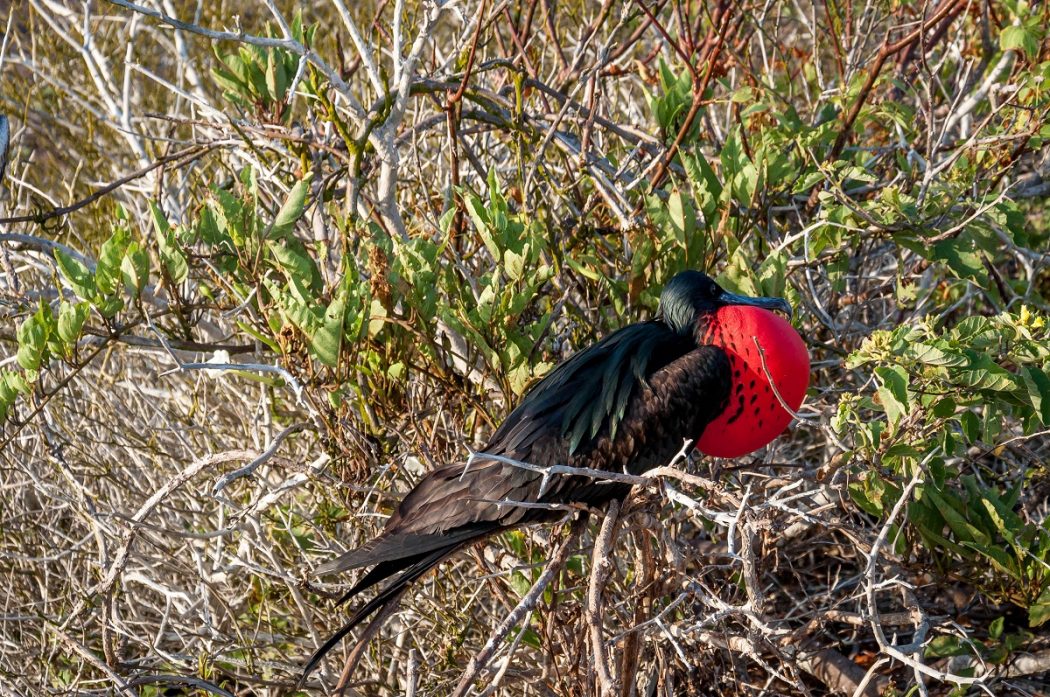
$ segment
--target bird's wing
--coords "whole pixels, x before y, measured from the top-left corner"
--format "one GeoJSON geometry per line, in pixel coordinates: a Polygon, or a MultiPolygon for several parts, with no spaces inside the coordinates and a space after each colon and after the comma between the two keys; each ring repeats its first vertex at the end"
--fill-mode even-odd
{"type": "Polygon", "coordinates": [[[364,545],[318,567],[314,573],[323,575],[386,562],[389,569],[400,570],[407,560],[445,548],[456,548],[468,542],[485,536],[505,526],[505,511],[493,502],[528,500],[534,473],[486,459],[475,463],[468,468],[463,463],[445,466],[430,472],[405,496],[379,536],[364,545]]]}
{"type": "Polygon", "coordinates": [[[653,373],[695,348],[692,337],[678,335],[660,320],[653,320],[628,326],[611,334],[600,342],[576,354],[553,370],[532,389],[492,436],[489,442],[503,452],[528,453],[536,440],[553,438],[567,439],[569,456],[604,432],[614,439],[632,395],[653,373]]]}

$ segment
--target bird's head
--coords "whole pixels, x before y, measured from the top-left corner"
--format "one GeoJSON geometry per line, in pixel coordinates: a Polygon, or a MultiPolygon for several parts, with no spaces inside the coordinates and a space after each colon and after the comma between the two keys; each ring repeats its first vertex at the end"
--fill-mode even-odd
{"type": "Polygon", "coordinates": [[[781,310],[790,316],[792,307],[783,299],[774,297],[751,297],[728,292],[723,289],[711,278],[705,274],[697,271],[688,270],[676,274],[665,287],[659,301],[659,317],[676,332],[683,335],[692,332],[702,332],[709,319],[713,319],[720,309],[733,306],[749,306],[772,310],[781,310]]]}
{"type": "Polygon", "coordinates": [[[809,358],[805,344],[789,322],[769,311],[778,310],[791,315],[791,306],[781,298],[748,297],[727,292],[708,276],[697,271],[686,271],[676,275],[664,288],[660,301],[660,317],[674,332],[684,336],[692,334],[698,344],[717,346],[723,349],[727,358],[731,387],[722,411],[715,420],[707,424],[697,442],[698,449],[707,454],[722,457],[736,457],[763,447],[779,435],[790,423],[792,415],[783,405],[795,411],[801,406],[809,381],[809,358]]]}

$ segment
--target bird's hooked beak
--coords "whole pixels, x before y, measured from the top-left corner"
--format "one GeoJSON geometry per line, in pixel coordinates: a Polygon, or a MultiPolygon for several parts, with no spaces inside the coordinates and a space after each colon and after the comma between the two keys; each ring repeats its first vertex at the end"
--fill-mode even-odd
{"type": "Polygon", "coordinates": [[[779,310],[787,314],[789,318],[793,316],[793,311],[791,306],[787,301],[782,298],[776,297],[753,297],[726,292],[724,292],[719,296],[718,301],[724,305],[745,305],[757,307],[773,311],[779,310]]]}

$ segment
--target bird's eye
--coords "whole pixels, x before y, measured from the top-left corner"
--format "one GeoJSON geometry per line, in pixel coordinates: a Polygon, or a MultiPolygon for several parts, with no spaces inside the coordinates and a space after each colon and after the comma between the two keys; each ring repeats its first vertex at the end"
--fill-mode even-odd
{"type": "Polygon", "coordinates": [[[711,296],[715,298],[719,297],[723,291],[715,282],[711,282],[710,286],[708,291],[711,296]]]}

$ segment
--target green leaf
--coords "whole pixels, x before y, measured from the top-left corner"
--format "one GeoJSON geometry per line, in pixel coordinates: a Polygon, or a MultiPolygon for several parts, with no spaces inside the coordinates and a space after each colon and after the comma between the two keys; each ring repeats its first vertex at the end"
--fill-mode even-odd
{"type": "Polygon", "coordinates": [[[959,278],[973,280],[983,283],[988,283],[987,272],[983,263],[981,254],[972,238],[963,234],[955,238],[935,243],[931,249],[932,258],[944,262],[959,278]]]}
{"type": "Polygon", "coordinates": [[[962,545],[972,542],[987,544],[990,540],[987,534],[970,523],[959,510],[963,505],[950,491],[938,492],[928,486],[923,493],[937,509],[944,518],[948,526],[962,545]]]}
{"type": "Polygon", "coordinates": [[[307,195],[309,191],[309,185],[312,178],[312,173],[307,173],[303,178],[293,186],[286,200],[274,220],[268,235],[270,239],[280,238],[290,233],[303,212],[307,195]]]}
{"type": "Polygon", "coordinates": [[[520,634],[521,638],[519,642],[534,649],[540,649],[542,645],[543,641],[536,631],[529,627],[522,628],[519,626],[515,626],[508,635],[508,641],[515,641],[520,634]]]}
{"type": "Polygon", "coordinates": [[[1013,391],[1017,386],[1014,375],[998,364],[987,354],[968,350],[967,354],[970,359],[970,363],[965,370],[961,370],[957,374],[958,384],[964,387],[1002,392],[1013,391]]]}
{"type": "Polygon", "coordinates": [[[683,156],[682,160],[686,170],[694,198],[697,202],[704,217],[704,226],[711,227],[716,223],[714,219],[723,188],[712,168],[702,153],[694,153],[683,156]]]}
{"type": "Polygon", "coordinates": [[[688,249],[695,235],[696,227],[696,213],[690,200],[682,195],[677,188],[672,191],[668,204],[668,211],[673,228],[675,236],[684,249],[688,249]]]}
{"type": "MultiPolygon", "coordinates": [[[[1008,540],[1012,538],[1016,531],[1011,527],[1011,523],[1018,523],[1019,521],[1014,520],[1012,515],[1003,516],[1001,510],[998,510],[993,502],[987,499],[978,499],[985,512],[999,534],[1008,540]]],[[[993,493],[989,491],[984,493],[990,495],[993,493]]]]}
{"type": "MultiPolygon", "coordinates": [[[[276,68],[276,100],[283,101],[288,97],[288,89],[290,85],[290,78],[294,76],[295,69],[287,66],[281,56],[287,56],[287,52],[281,51],[278,58],[276,68]]],[[[293,59],[293,65],[295,64],[293,59]]]]}
{"type": "Polygon", "coordinates": [[[271,100],[276,101],[280,100],[278,89],[276,68],[278,61],[275,51],[271,48],[266,51],[266,68],[265,72],[267,91],[271,100]]]}
{"type": "Polygon", "coordinates": [[[934,404],[931,410],[932,415],[939,418],[946,418],[954,415],[957,408],[956,401],[950,397],[942,398],[934,404]]]}
{"type": "Polygon", "coordinates": [[[26,381],[21,372],[17,372],[8,370],[4,370],[0,372],[0,421],[5,419],[10,408],[17,400],[19,393],[26,393],[30,390],[30,386],[26,381]]]}
{"type": "Polygon", "coordinates": [[[19,327],[16,334],[18,344],[17,361],[21,367],[27,371],[34,371],[39,368],[43,360],[47,336],[47,326],[38,312],[26,318],[19,327]]]}
{"type": "Polygon", "coordinates": [[[969,443],[972,444],[979,441],[981,433],[980,421],[974,412],[969,410],[964,412],[960,415],[960,425],[964,435],[969,443]]]}
{"type": "Polygon", "coordinates": [[[950,635],[935,636],[925,648],[924,655],[927,658],[939,658],[968,655],[972,654],[971,644],[958,636],[950,635]]]}
{"type": "Polygon", "coordinates": [[[495,209],[505,209],[506,207],[502,196],[500,190],[499,182],[495,167],[491,166],[488,172],[487,180],[489,196],[490,201],[493,202],[495,209]]]}
{"type": "Polygon", "coordinates": [[[253,96],[261,97],[266,94],[266,83],[265,74],[259,64],[260,55],[248,48],[242,47],[240,51],[246,67],[248,74],[249,83],[253,96]]]}
{"type": "MultiPolygon", "coordinates": [[[[289,287],[280,285],[268,278],[263,278],[263,283],[269,293],[280,306],[283,317],[294,325],[306,336],[310,336],[320,324],[320,317],[316,317],[312,309],[293,292],[289,291],[289,287]]],[[[280,324],[275,329],[271,321],[271,327],[276,334],[280,329],[280,324]]],[[[288,285],[294,289],[294,280],[288,285]]]]}
{"type": "Polygon", "coordinates": [[[770,296],[780,296],[784,294],[787,269],[787,256],[781,251],[770,253],[762,262],[757,273],[758,280],[763,294],[770,296]]]}
{"type": "Polygon", "coordinates": [[[1029,618],[1029,627],[1034,628],[1040,626],[1050,620],[1050,583],[1044,587],[1036,601],[1028,608],[1029,618]]]}
{"type": "Polygon", "coordinates": [[[87,318],[89,310],[87,303],[71,303],[63,301],[60,307],[57,323],[57,334],[66,347],[66,355],[70,355],[81,333],[82,328],[87,318]]]}
{"type": "Polygon", "coordinates": [[[492,231],[489,222],[489,214],[481,199],[473,194],[465,196],[464,202],[466,209],[482,240],[494,260],[498,263],[502,258],[500,247],[492,235],[492,231]]]}
{"type": "Polygon", "coordinates": [[[750,104],[755,101],[757,98],[755,91],[750,87],[746,85],[737,89],[730,96],[730,101],[733,103],[745,103],[750,104]]]}
{"type": "Polygon", "coordinates": [[[100,249],[95,275],[96,287],[102,295],[111,295],[117,290],[117,286],[120,276],[121,261],[130,243],[130,236],[126,228],[118,225],[100,249]]]}
{"type": "Polygon", "coordinates": [[[152,220],[158,243],[159,255],[164,269],[172,283],[181,283],[188,275],[188,268],[185,256],[180,249],[176,238],[168,221],[160,207],[154,202],[150,202],[152,220]]]}
{"type": "Polygon", "coordinates": [[[310,348],[320,361],[330,367],[338,366],[343,334],[343,327],[346,311],[346,293],[341,289],[326,310],[322,325],[310,337],[310,348]]]}
{"type": "MultiPolygon", "coordinates": [[[[197,229],[201,240],[208,245],[219,245],[224,242],[231,241],[224,231],[219,229],[219,224],[216,212],[213,209],[214,205],[214,201],[209,201],[200,214],[200,219],[197,229]]],[[[222,215],[222,211],[218,211],[218,216],[222,215]]],[[[225,225],[225,220],[223,217],[223,222],[225,225]]]]}
{"type": "Polygon", "coordinates": [[[169,233],[166,237],[162,238],[159,247],[159,253],[162,264],[172,283],[180,283],[186,279],[188,275],[188,267],[186,259],[182,252],[178,247],[173,235],[169,233]]]}
{"type": "Polygon", "coordinates": [[[1016,542],[1018,534],[1024,527],[1024,522],[1012,509],[1013,503],[1008,504],[1001,500],[1000,493],[997,489],[983,485],[977,478],[971,475],[967,475],[961,478],[972,501],[979,501],[983,508],[1001,536],[1012,544],[1016,542]]]}
{"type": "Polygon", "coordinates": [[[368,327],[367,330],[369,338],[373,338],[378,335],[385,325],[385,321],[388,315],[386,309],[378,298],[373,298],[370,303],[368,327]]]}
{"type": "Polygon", "coordinates": [[[963,319],[951,329],[951,336],[955,339],[960,342],[972,343],[976,338],[987,333],[994,333],[994,328],[988,318],[978,315],[973,315],[963,319]]]}
{"type": "Polygon", "coordinates": [[[438,227],[442,234],[448,236],[451,230],[452,223],[455,219],[457,211],[456,205],[455,207],[454,205],[443,213],[439,220],[438,227]]]}
{"type": "Polygon", "coordinates": [[[217,68],[210,71],[213,77],[229,98],[238,99],[239,95],[244,89],[244,84],[240,82],[232,72],[221,68],[217,68]]]}
{"type": "Polygon", "coordinates": [[[1050,426],[1050,378],[1041,368],[1034,366],[1024,366],[1020,371],[1029,395],[1029,399],[1044,426],[1050,426]]]}
{"type": "Polygon", "coordinates": [[[999,39],[1000,47],[1003,51],[1010,50],[1021,50],[1028,58],[1033,59],[1038,55],[1039,49],[1039,38],[1035,30],[1022,26],[1008,26],[1001,31],[999,39]]]}
{"type": "Polygon", "coordinates": [[[818,170],[814,170],[806,173],[797,180],[793,188],[792,193],[799,194],[810,190],[811,188],[824,181],[825,177],[824,173],[818,170]]]}
{"type": "Polygon", "coordinates": [[[78,296],[84,300],[91,300],[97,293],[94,276],[86,266],[61,250],[56,248],[54,252],[56,263],[61,274],[67,281],[78,296]]]}
{"type": "Polygon", "coordinates": [[[724,178],[727,184],[731,182],[744,166],[748,165],[748,160],[741,144],[738,127],[734,127],[730,132],[719,154],[720,161],[724,178]]]}
{"type": "Polygon", "coordinates": [[[278,354],[282,353],[280,345],[271,338],[256,329],[246,322],[239,320],[235,322],[238,328],[267,346],[271,350],[278,354]]]}
{"type": "Polygon", "coordinates": [[[919,342],[914,342],[907,349],[908,354],[918,362],[926,365],[956,367],[964,365],[968,362],[966,357],[957,353],[950,353],[937,345],[919,342]]]}
{"type": "Polygon", "coordinates": [[[391,364],[387,370],[387,377],[394,381],[399,381],[403,379],[407,370],[406,366],[402,361],[398,361],[391,364]]]}
{"type": "Polygon", "coordinates": [[[511,388],[515,395],[521,395],[530,381],[532,373],[527,362],[524,362],[511,369],[507,377],[510,384],[511,388]]]}
{"type": "Polygon", "coordinates": [[[148,280],[150,263],[149,254],[134,241],[129,247],[121,262],[121,270],[124,286],[132,296],[137,297],[141,294],[148,280]]]}
{"type": "Polygon", "coordinates": [[[313,301],[315,295],[320,292],[323,284],[318,267],[301,242],[293,237],[280,241],[272,241],[268,243],[268,247],[280,269],[290,281],[297,281],[308,286],[311,292],[303,295],[302,300],[307,301],[313,301]]]}
{"type": "Polygon", "coordinates": [[[104,297],[96,297],[92,303],[103,317],[112,318],[124,308],[124,300],[119,296],[106,296],[104,297]]]}
{"type": "Polygon", "coordinates": [[[166,237],[171,230],[171,226],[163,212],[156,202],[150,201],[151,219],[158,239],[166,237]]]}
{"type": "Polygon", "coordinates": [[[32,387],[26,380],[23,374],[19,372],[5,370],[3,373],[3,383],[16,393],[27,394],[31,391],[32,387]]]}
{"type": "Polygon", "coordinates": [[[211,212],[217,230],[227,235],[232,243],[234,250],[241,251],[245,246],[246,240],[250,231],[245,229],[245,204],[239,199],[222,189],[217,189],[213,191],[216,200],[209,202],[208,208],[211,212]]]}
{"type": "Polygon", "coordinates": [[[848,491],[853,501],[865,512],[872,516],[881,517],[883,510],[882,500],[880,496],[873,496],[866,482],[852,482],[848,484],[848,491]]]}
{"type": "Polygon", "coordinates": [[[245,61],[239,53],[234,53],[223,56],[218,56],[217,45],[214,49],[217,56],[221,58],[239,85],[239,90],[246,90],[250,87],[248,84],[249,80],[247,66],[245,61]]]}
{"type": "Polygon", "coordinates": [[[1021,580],[1021,575],[1017,567],[1018,565],[1016,558],[1011,555],[1005,550],[993,542],[977,542],[963,541],[961,544],[965,547],[972,549],[976,551],[991,562],[992,566],[1002,573],[1016,580],[1021,580]]]}
{"type": "Polygon", "coordinates": [[[526,254],[516,254],[512,249],[507,249],[504,254],[504,268],[509,278],[514,281],[520,280],[524,272],[524,267],[526,259],[526,254]]]}
{"type": "Polygon", "coordinates": [[[881,384],[877,389],[877,391],[890,424],[894,426],[900,421],[901,417],[909,413],[910,409],[908,394],[909,377],[907,372],[899,366],[880,366],[875,369],[875,373],[879,377],[881,384]]]}
{"type": "Polygon", "coordinates": [[[523,597],[527,595],[534,582],[521,571],[514,571],[510,578],[510,583],[514,591],[518,597],[523,597]]]}

